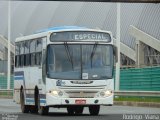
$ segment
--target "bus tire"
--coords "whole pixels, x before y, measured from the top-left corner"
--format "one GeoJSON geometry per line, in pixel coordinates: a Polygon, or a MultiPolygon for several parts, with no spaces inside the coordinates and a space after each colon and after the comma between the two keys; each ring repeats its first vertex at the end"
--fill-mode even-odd
{"type": "Polygon", "coordinates": [[[29,113],[29,106],[25,105],[25,100],[24,93],[23,89],[21,89],[20,94],[20,99],[21,109],[22,113],[29,113]]]}
{"type": "Polygon", "coordinates": [[[89,109],[90,115],[94,115],[95,116],[99,114],[100,109],[100,105],[91,105],[90,107],[89,105],[89,109]]]}
{"type": "Polygon", "coordinates": [[[49,111],[49,107],[47,106],[40,106],[40,98],[38,94],[38,114],[43,115],[47,115],[49,111]]]}
{"type": "Polygon", "coordinates": [[[35,114],[33,113],[37,114],[38,113],[38,109],[37,108],[34,104],[33,106],[30,106],[30,113],[32,113],[35,114]]]}
{"type": "Polygon", "coordinates": [[[74,115],[74,106],[68,106],[67,109],[68,114],[70,115],[74,115]]]}
{"type": "Polygon", "coordinates": [[[35,88],[34,95],[35,104],[32,109],[31,112],[32,113],[36,113],[37,115],[38,111],[38,97],[39,93],[37,85],[35,88]]]}
{"type": "Polygon", "coordinates": [[[84,107],[82,106],[78,106],[76,107],[75,108],[75,114],[82,114],[83,113],[84,107]]]}

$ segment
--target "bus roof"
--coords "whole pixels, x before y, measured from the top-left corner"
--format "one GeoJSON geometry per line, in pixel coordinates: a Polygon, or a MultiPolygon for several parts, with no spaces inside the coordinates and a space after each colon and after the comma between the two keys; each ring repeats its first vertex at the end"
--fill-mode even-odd
{"type": "Polygon", "coordinates": [[[42,30],[38,31],[35,32],[35,34],[43,32],[53,31],[64,30],[72,30],[83,29],[87,30],[85,29],[89,29],[90,28],[76,26],[58,26],[60,27],[55,27],[42,30]]]}
{"type": "MultiPolygon", "coordinates": [[[[96,29],[91,29],[86,27],[76,26],[56,26],[58,27],[54,27],[41,30],[37,31],[30,35],[23,36],[16,38],[16,41],[14,42],[18,42],[21,41],[35,38],[40,37],[46,36],[47,33],[50,32],[67,31],[69,30],[69,31],[73,30],[73,31],[77,30],[81,30],[84,31],[82,30],[91,31],[89,30],[94,31],[94,30],[97,31],[97,30],[102,32],[104,30],[96,29]]],[[[109,33],[111,32],[109,31],[105,31],[109,33]]]]}

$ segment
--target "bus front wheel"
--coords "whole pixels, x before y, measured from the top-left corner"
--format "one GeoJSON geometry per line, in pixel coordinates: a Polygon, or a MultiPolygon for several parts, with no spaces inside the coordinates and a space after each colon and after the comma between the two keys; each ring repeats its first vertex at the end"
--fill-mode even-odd
{"type": "Polygon", "coordinates": [[[47,115],[49,111],[49,107],[47,106],[40,106],[40,98],[38,94],[38,113],[41,115],[47,115]]]}
{"type": "Polygon", "coordinates": [[[67,111],[69,115],[73,115],[74,113],[74,107],[72,106],[68,106],[67,109],[67,111]]]}
{"type": "Polygon", "coordinates": [[[90,107],[89,105],[89,109],[90,115],[98,115],[100,110],[100,105],[91,105],[90,107]]]}
{"type": "Polygon", "coordinates": [[[82,106],[78,106],[76,107],[75,108],[75,114],[82,114],[83,112],[84,107],[82,106]]]}
{"type": "Polygon", "coordinates": [[[70,115],[74,115],[74,114],[78,115],[83,113],[84,107],[82,106],[68,106],[67,109],[68,114],[70,115]]]}

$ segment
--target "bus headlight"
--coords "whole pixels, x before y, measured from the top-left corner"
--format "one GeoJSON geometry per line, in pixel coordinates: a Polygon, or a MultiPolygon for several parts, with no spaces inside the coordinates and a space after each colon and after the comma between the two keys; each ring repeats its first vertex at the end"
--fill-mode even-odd
{"type": "Polygon", "coordinates": [[[113,91],[112,93],[112,90],[106,90],[102,91],[99,93],[100,97],[107,97],[111,95],[112,95],[113,91]]]}
{"type": "Polygon", "coordinates": [[[61,96],[59,97],[63,96],[63,92],[58,90],[53,90],[52,89],[51,94],[55,96],[61,96]]]}
{"type": "Polygon", "coordinates": [[[51,90],[51,94],[55,96],[58,96],[58,91],[57,90],[53,90],[52,92],[51,90]]]}

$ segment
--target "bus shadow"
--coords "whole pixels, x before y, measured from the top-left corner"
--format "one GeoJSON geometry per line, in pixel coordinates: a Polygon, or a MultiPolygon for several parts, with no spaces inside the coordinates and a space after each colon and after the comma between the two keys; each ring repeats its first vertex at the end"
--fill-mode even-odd
{"type": "Polygon", "coordinates": [[[108,116],[108,114],[101,114],[96,116],[85,113],[81,114],[75,114],[71,115],[66,112],[50,112],[45,116],[51,116],[62,117],[67,116],[65,117],[70,116],[75,116],[79,117],[78,116],[83,117],[87,117],[87,116],[91,117],[94,116],[92,117],[104,116],[108,116]]]}
{"type": "Polygon", "coordinates": [[[35,120],[39,120],[37,119],[41,120],[41,119],[46,120],[44,119],[49,120],[57,119],[60,120],[65,120],[63,119],[68,120],[76,120],[74,119],[79,120],[107,120],[105,119],[114,120],[118,120],[123,117],[122,116],[122,115],[106,114],[100,114],[96,116],[92,115],[88,114],[90,113],[86,113],[80,114],[70,115],[66,112],[50,112],[46,115],[32,114],[31,117],[36,118],[35,120]]]}
{"type": "Polygon", "coordinates": [[[110,114],[100,114],[96,116],[92,115],[88,114],[90,113],[86,114],[88,113],[81,114],[69,115],[68,113],[62,112],[49,112],[51,113],[47,113],[49,114],[45,116],[49,119],[52,118],[52,117],[60,120],[62,119],[65,120],[63,119],[70,120],[74,120],[72,119],[76,120],[74,119],[79,120],[104,120],[108,119],[113,120],[122,120],[121,117],[122,119],[122,115],[110,114]]]}

